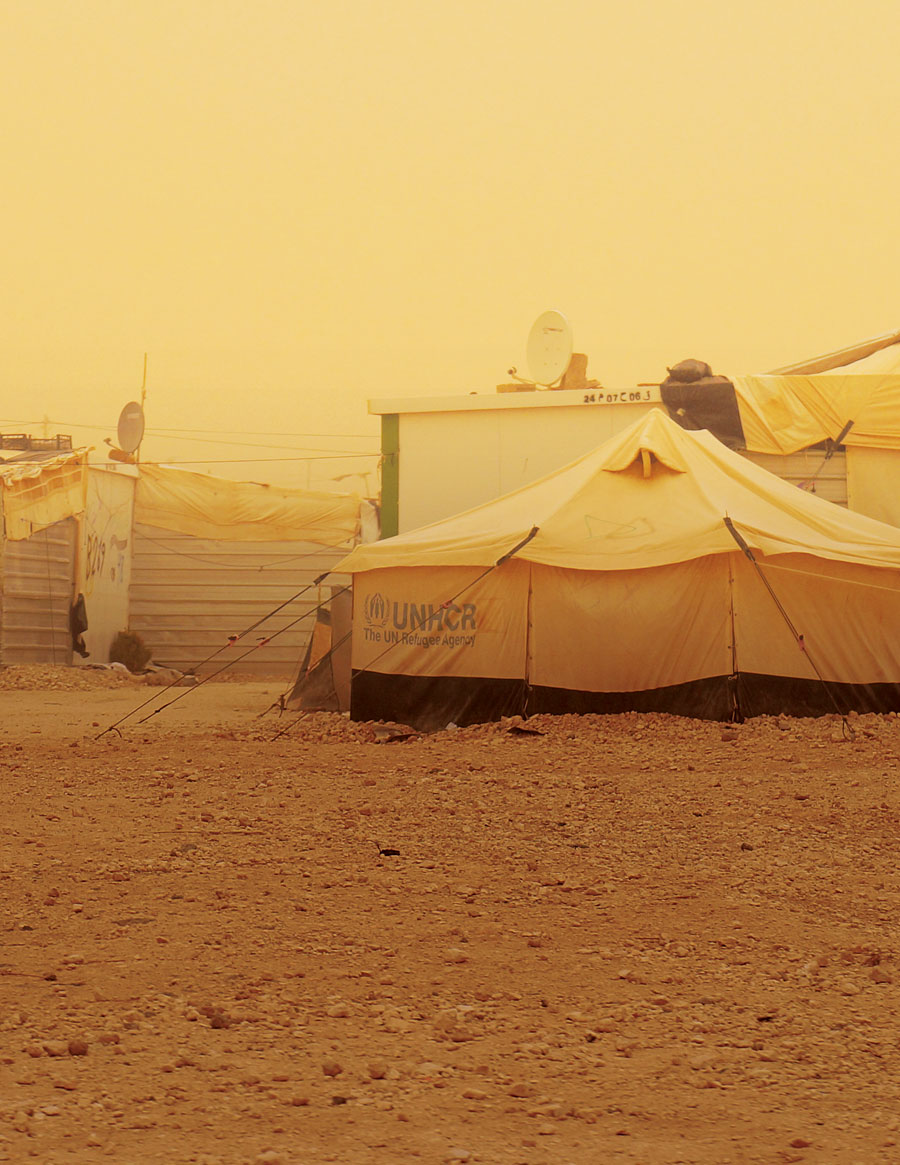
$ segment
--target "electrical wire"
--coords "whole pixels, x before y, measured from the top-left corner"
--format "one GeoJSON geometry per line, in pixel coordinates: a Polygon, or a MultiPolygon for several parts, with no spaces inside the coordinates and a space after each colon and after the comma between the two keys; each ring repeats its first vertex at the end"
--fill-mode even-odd
{"type": "MultiPolygon", "coordinates": [[[[330,447],[321,447],[317,445],[297,445],[292,443],[270,442],[250,442],[210,436],[190,435],[175,431],[170,432],[149,429],[145,431],[145,436],[151,436],[161,440],[174,440],[198,443],[256,448],[308,450],[312,452],[327,453],[359,454],[359,449],[350,449],[330,447]]],[[[270,434],[274,438],[288,434],[270,434]]],[[[296,434],[302,438],[307,434],[296,434]]],[[[259,434],[264,437],[269,434],[259,434]]],[[[367,438],[371,442],[374,438],[367,438]]],[[[341,436],[335,433],[335,437],[341,436]]]]}
{"type": "MultiPolygon", "coordinates": [[[[199,429],[155,426],[145,428],[145,435],[155,435],[190,440],[203,440],[201,434],[212,435],[234,435],[239,434],[247,436],[329,439],[366,440],[371,441],[378,439],[376,434],[288,432],[280,431],[250,431],[242,429],[229,430],[199,429]]],[[[47,418],[36,420],[28,420],[0,419],[0,425],[13,425],[30,427],[49,425],[80,429],[108,430],[112,427],[108,424],[96,424],[69,422],[47,418]]],[[[209,442],[219,444],[256,444],[224,440],[220,441],[211,436],[209,442]]]]}
{"type": "Polygon", "coordinates": [[[358,450],[350,450],[330,448],[321,448],[317,446],[296,446],[291,444],[273,443],[249,442],[216,438],[205,438],[197,436],[189,436],[174,432],[168,433],[151,430],[145,430],[145,436],[154,436],[162,440],[175,440],[196,443],[202,443],[253,448],[280,449],[292,449],[307,450],[320,453],[332,453],[346,455],[361,455],[358,450]]]}
{"type": "MultiPolygon", "coordinates": [[[[200,465],[259,464],[277,462],[306,462],[330,460],[365,459],[381,459],[380,451],[363,452],[353,449],[333,448],[323,448],[313,445],[294,446],[289,444],[240,441],[198,436],[188,434],[241,432],[238,430],[204,430],[149,428],[145,432],[146,436],[155,436],[161,440],[176,440],[199,443],[271,450],[296,449],[296,455],[288,457],[203,458],[185,459],[162,459],[165,465],[200,465]]],[[[102,430],[109,427],[44,419],[37,421],[0,420],[0,425],[14,425],[22,428],[46,424],[73,429],[102,430]]],[[[356,434],[323,434],[275,433],[255,432],[247,435],[308,437],[325,439],[342,437],[349,440],[373,440],[371,436],[356,434]]],[[[160,463],[159,459],[147,463],[160,463]]]]}
{"type": "Polygon", "coordinates": [[[339,454],[269,458],[265,457],[253,458],[238,458],[234,459],[218,458],[178,459],[161,459],[150,461],[145,460],[144,464],[159,464],[167,466],[178,465],[235,464],[254,464],[274,462],[306,462],[330,460],[335,461],[363,458],[377,460],[381,457],[381,453],[345,453],[339,454]]]}
{"type": "Polygon", "coordinates": [[[328,433],[288,432],[249,431],[243,429],[225,430],[158,427],[148,428],[146,432],[159,434],[176,433],[202,433],[231,434],[242,433],[248,436],[271,436],[304,437],[328,439],[336,437],[350,439],[371,440],[375,438],[373,434],[328,433]]]}

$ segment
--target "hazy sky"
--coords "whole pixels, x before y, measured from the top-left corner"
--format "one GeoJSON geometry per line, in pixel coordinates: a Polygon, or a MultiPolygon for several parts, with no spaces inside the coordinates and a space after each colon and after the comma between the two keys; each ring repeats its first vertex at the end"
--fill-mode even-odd
{"type": "MultiPolygon", "coordinates": [[[[592,375],[613,386],[662,378],[666,365],[691,354],[723,371],[760,371],[899,326],[900,6],[896,0],[766,0],[730,5],[717,0],[477,0],[331,0],[330,4],[270,0],[5,0],[2,27],[4,206],[0,422],[5,430],[48,416],[81,438],[112,434],[120,407],[139,392],[143,353],[149,352],[148,424],[152,428],[222,430],[232,447],[150,439],[144,453],[157,457],[289,456],[303,447],[376,449],[378,428],[366,415],[367,397],[490,391],[513,363],[523,369],[525,340],[533,317],[550,306],[567,314],[592,375]],[[334,435],[328,438],[258,437],[257,433],[334,435]],[[289,445],[259,454],[249,442],[289,445]]],[[[277,463],[212,467],[228,474],[305,482],[307,468],[277,463]]],[[[332,473],[332,462],[314,462],[312,484],[332,473]]]]}

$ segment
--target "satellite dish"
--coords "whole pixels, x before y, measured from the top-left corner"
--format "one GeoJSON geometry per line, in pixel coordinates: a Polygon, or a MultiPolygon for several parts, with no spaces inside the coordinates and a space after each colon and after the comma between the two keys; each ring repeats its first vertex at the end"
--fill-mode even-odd
{"type": "Polygon", "coordinates": [[[557,381],[566,372],[572,355],[573,343],[571,327],[563,315],[557,311],[551,310],[541,314],[532,326],[527,343],[527,360],[532,379],[538,385],[548,387],[557,381]]]}
{"type": "Polygon", "coordinates": [[[128,454],[136,452],[140,445],[144,435],[145,422],[142,406],[136,402],[129,402],[122,410],[119,417],[117,432],[119,446],[122,451],[128,454]]]}

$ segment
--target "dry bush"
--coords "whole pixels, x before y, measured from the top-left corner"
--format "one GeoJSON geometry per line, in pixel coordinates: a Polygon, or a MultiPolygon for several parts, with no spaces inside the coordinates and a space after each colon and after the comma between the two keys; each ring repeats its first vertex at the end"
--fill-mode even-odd
{"type": "Polygon", "coordinates": [[[110,662],[118,662],[123,664],[133,673],[141,672],[150,660],[152,652],[138,633],[128,630],[118,632],[110,647],[109,656],[110,662]]]}

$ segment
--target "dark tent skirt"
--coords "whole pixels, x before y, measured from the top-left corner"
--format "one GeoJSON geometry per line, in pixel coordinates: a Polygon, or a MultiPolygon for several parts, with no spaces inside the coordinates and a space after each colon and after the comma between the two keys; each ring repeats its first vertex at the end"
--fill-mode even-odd
{"type": "Polygon", "coordinates": [[[737,721],[756,716],[781,714],[798,717],[816,717],[840,712],[881,713],[900,710],[900,683],[851,684],[744,673],[711,678],[639,692],[599,693],[547,687],[530,687],[522,680],[505,680],[470,677],[418,677],[355,671],[351,686],[351,716],[356,721],[383,720],[405,724],[422,731],[437,731],[452,723],[460,727],[517,715],[584,713],[616,714],[631,711],[665,713],[704,720],[737,721]]]}

